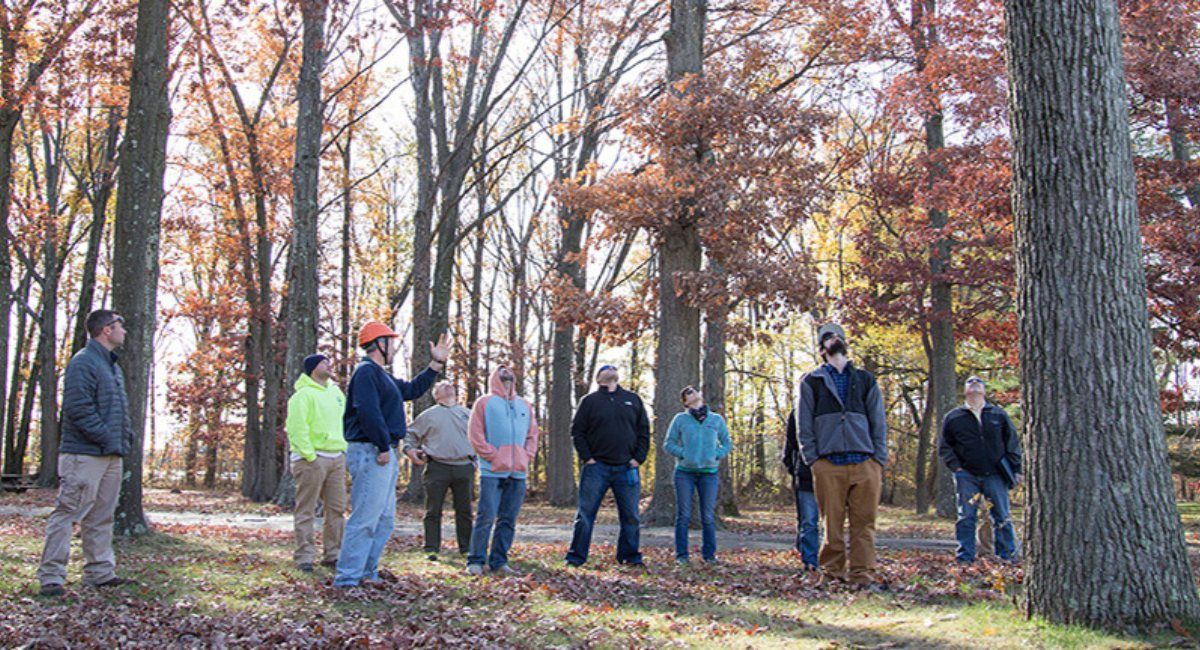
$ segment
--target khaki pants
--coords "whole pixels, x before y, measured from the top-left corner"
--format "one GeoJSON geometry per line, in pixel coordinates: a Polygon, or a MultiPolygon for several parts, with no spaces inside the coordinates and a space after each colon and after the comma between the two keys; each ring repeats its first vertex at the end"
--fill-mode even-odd
{"type": "Polygon", "coordinates": [[[849,581],[862,584],[873,582],[876,563],[875,540],[875,523],[882,485],[882,466],[873,460],[851,465],[835,465],[827,460],[821,459],[812,465],[814,489],[819,508],[824,536],[818,559],[822,569],[828,575],[845,579],[847,558],[844,525],[848,514],[850,531],[849,581]]]}
{"type": "Polygon", "coordinates": [[[316,556],[314,533],[315,510],[319,498],[324,504],[324,521],[322,537],[324,549],[323,557],[325,562],[336,562],[339,554],[344,527],[344,515],[347,505],[346,476],[346,458],[344,453],[334,458],[323,457],[318,455],[314,461],[297,460],[292,465],[292,473],[296,483],[296,501],[294,517],[294,528],[297,546],[293,557],[298,564],[313,563],[316,556]]]}
{"type": "Polygon", "coordinates": [[[83,582],[95,585],[115,577],[115,557],[112,547],[114,513],[118,502],[122,475],[122,456],[95,456],[63,453],[58,458],[60,486],[55,508],[48,518],[44,549],[37,575],[41,586],[65,584],[74,522],[79,522],[85,561],[83,582]]]}

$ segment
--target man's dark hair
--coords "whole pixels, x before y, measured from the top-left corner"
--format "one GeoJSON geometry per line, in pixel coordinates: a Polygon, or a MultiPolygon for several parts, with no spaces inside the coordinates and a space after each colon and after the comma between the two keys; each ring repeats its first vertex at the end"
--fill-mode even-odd
{"type": "Polygon", "coordinates": [[[88,332],[91,337],[98,337],[104,328],[118,321],[122,322],[125,320],[115,312],[107,309],[99,309],[91,312],[86,319],[85,325],[88,332]]]}

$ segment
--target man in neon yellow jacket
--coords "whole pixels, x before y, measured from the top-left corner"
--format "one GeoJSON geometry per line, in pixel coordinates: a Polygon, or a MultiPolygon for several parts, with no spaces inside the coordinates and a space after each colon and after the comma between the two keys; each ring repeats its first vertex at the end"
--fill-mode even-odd
{"type": "Polygon", "coordinates": [[[296,498],[294,524],[297,546],[294,557],[299,570],[312,572],[316,554],[314,531],[315,510],[319,498],[324,504],[323,551],[322,566],[336,567],[344,528],[344,513],[347,505],[345,441],[343,434],[344,394],[332,380],[332,368],[325,355],[315,354],[304,358],[304,373],[294,382],[295,392],[289,400],[285,427],[290,445],[292,473],[296,483],[296,498]]]}

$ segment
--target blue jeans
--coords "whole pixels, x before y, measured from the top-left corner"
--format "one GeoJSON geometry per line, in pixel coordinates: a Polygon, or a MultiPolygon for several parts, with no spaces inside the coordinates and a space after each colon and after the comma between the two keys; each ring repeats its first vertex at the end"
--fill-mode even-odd
{"type": "Polygon", "coordinates": [[[820,537],[819,514],[817,502],[814,491],[795,490],[798,531],[795,548],[800,553],[805,567],[814,569],[819,566],[818,555],[820,544],[820,537]]]}
{"type": "Polygon", "coordinates": [[[999,475],[975,476],[963,470],[954,473],[957,497],[957,511],[956,534],[958,545],[956,556],[959,561],[974,562],[976,555],[977,498],[980,494],[990,502],[996,555],[1005,561],[1014,559],[1016,552],[1016,538],[1013,524],[1010,517],[1010,507],[1008,489],[999,475]]]}
{"type": "Polygon", "coordinates": [[[478,511],[474,522],[467,561],[468,565],[482,565],[486,562],[493,571],[506,565],[508,561],[507,555],[513,541],[516,521],[526,493],[526,481],[522,478],[500,478],[483,476],[480,480],[480,492],[478,502],[478,511]],[[491,540],[491,551],[488,555],[489,537],[491,540]],[[493,522],[495,522],[495,530],[493,536],[493,522]]]}
{"type": "Polygon", "coordinates": [[[705,561],[714,561],[717,547],[715,515],[715,509],[719,486],[719,479],[717,473],[706,473],[686,472],[677,470],[674,475],[674,484],[676,497],[675,539],[676,559],[687,559],[689,555],[688,546],[688,529],[691,518],[693,493],[698,492],[699,498],[700,517],[702,526],[702,556],[705,561]]]}
{"type": "Polygon", "coordinates": [[[396,486],[399,468],[396,448],[390,449],[388,464],[380,465],[375,461],[379,451],[373,443],[349,442],[346,454],[347,469],[353,479],[350,496],[351,514],[347,521],[338,560],[334,585],[341,587],[357,586],[363,580],[378,580],[377,567],[383,550],[393,531],[396,507],[396,486]]]}
{"type": "Polygon", "coordinates": [[[629,465],[612,465],[597,462],[583,465],[581,471],[577,514],[575,518],[572,541],[565,561],[577,566],[585,563],[589,553],[594,524],[600,505],[607,491],[611,488],[616,502],[620,525],[616,556],[619,563],[641,564],[643,559],[639,550],[640,538],[638,504],[640,493],[640,482],[631,486],[628,481],[629,465]]]}

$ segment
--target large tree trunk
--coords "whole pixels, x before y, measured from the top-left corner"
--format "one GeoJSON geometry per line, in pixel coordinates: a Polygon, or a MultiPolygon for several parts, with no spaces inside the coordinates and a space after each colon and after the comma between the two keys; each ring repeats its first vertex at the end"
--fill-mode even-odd
{"type": "Polygon", "coordinates": [[[1115,628],[1148,626],[1200,616],[1200,608],[1172,489],[1157,392],[1155,386],[1116,0],[1063,0],[1059,2],[1006,1],[1010,117],[1013,142],[1013,207],[1015,222],[1022,397],[1027,419],[1029,498],[1027,518],[1026,612],[1055,622],[1115,628]]]}
{"type": "MultiPolygon", "coordinates": [[[[323,120],[322,78],[325,56],[325,29],[327,2],[323,0],[302,0],[303,31],[302,64],[297,88],[298,108],[293,173],[293,224],[288,262],[287,313],[285,318],[287,337],[285,372],[281,386],[281,402],[289,395],[288,384],[303,371],[303,358],[317,350],[319,310],[319,258],[318,254],[319,176],[323,120]]],[[[287,508],[295,504],[295,484],[288,469],[278,484],[274,502],[287,508]]]]}
{"type": "Polygon", "coordinates": [[[134,439],[132,447],[125,459],[121,494],[114,525],[116,532],[122,536],[147,532],[142,505],[142,444],[148,409],[148,374],[153,361],[153,342],[156,324],[159,269],[159,240],[168,129],[171,116],[168,92],[169,4],[168,0],[142,0],[138,5],[137,29],[126,131],[120,162],[113,249],[113,303],[115,310],[125,316],[127,332],[121,364],[125,374],[134,439]]]}
{"type": "MultiPolygon", "coordinates": [[[[655,475],[653,497],[643,517],[645,525],[670,525],[674,518],[673,459],[662,451],[662,444],[671,419],[679,407],[678,392],[685,385],[698,383],[700,360],[700,317],[698,308],[687,304],[676,281],[676,275],[697,273],[701,267],[701,246],[692,205],[679,205],[673,223],[662,231],[658,252],[659,334],[656,351],[654,406],[655,475]]],[[[670,28],[664,37],[667,51],[668,80],[673,83],[702,72],[707,0],[672,0],[670,28]]],[[[696,165],[707,156],[705,143],[700,142],[689,155],[696,155],[696,165]]]]}

